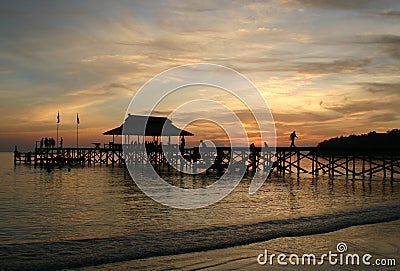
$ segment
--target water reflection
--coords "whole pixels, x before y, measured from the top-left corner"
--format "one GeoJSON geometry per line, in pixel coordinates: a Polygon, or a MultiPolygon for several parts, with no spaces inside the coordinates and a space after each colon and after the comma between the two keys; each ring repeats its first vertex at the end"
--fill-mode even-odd
{"type": "MultiPolygon", "coordinates": [[[[0,219],[0,243],[39,241],[48,241],[116,236],[137,232],[149,231],[196,229],[206,227],[246,224],[262,221],[332,213],[359,207],[366,207],[387,202],[398,202],[400,193],[399,182],[342,179],[338,178],[332,180],[304,175],[300,177],[287,175],[284,179],[276,177],[267,180],[258,192],[249,196],[248,191],[252,176],[246,176],[233,192],[221,201],[208,207],[195,210],[186,210],[172,209],[155,202],[142,193],[131,179],[127,171],[122,168],[92,167],[82,168],[74,168],[69,172],[65,169],[56,169],[49,173],[39,168],[21,166],[13,167],[12,163],[0,156],[0,163],[2,186],[0,193],[0,204],[2,208],[0,219]]],[[[167,181],[179,187],[192,188],[204,187],[216,181],[219,177],[213,174],[196,176],[170,173],[165,175],[167,181]]]]}

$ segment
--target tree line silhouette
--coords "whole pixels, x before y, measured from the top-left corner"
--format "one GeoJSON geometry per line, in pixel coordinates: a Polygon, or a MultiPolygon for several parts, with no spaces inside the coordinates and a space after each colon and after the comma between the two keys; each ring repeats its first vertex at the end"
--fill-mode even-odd
{"type": "Polygon", "coordinates": [[[383,133],[378,133],[374,131],[370,132],[367,134],[344,136],[332,138],[319,143],[318,146],[321,149],[352,149],[375,150],[400,150],[400,129],[394,129],[383,133]]]}

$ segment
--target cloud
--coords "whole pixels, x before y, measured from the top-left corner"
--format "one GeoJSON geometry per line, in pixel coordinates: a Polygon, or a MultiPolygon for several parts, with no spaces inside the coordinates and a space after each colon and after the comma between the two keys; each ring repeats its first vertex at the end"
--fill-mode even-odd
{"type": "Polygon", "coordinates": [[[368,58],[361,59],[342,59],[336,60],[329,62],[319,62],[305,63],[297,64],[294,68],[297,72],[311,74],[336,74],[351,73],[364,67],[368,65],[372,61],[368,58]]]}
{"type": "Polygon", "coordinates": [[[323,8],[334,9],[352,9],[357,10],[371,8],[379,6],[379,5],[378,1],[372,0],[337,0],[333,1],[329,0],[296,0],[290,1],[283,1],[291,4],[296,3],[302,6],[309,7],[323,8]]]}
{"type": "Polygon", "coordinates": [[[400,35],[386,34],[367,34],[365,35],[357,35],[351,42],[351,43],[363,45],[374,45],[383,47],[382,51],[391,57],[398,59],[400,58],[400,35]]]}
{"type": "Polygon", "coordinates": [[[400,93],[400,83],[380,83],[372,82],[369,82],[365,83],[361,83],[361,85],[364,89],[373,94],[380,95],[388,94],[390,95],[394,95],[398,96],[400,93]]]}
{"type": "Polygon", "coordinates": [[[88,89],[76,90],[68,93],[64,96],[95,96],[106,97],[110,97],[121,94],[121,90],[125,90],[131,91],[131,89],[127,86],[123,84],[117,83],[109,83],[111,84],[104,85],[100,87],[93,89],[88,89]]]}
{"type": "Polygon", "coordinates": [[[376,112],[376,111],[380,106],[374,103],[363,101],[356,101],[356,102],[337,104],[332,104],[330,105],[323,102],[320,103],[320,106],[325,109],[333,111],[341,114],[348,115],[353,115],[364,114],[370,112],[376,112]]]}
{"type": "MultiPolygon", "coordinates": [[[[381,44],[391,44],[400,45],[400,35],[396,35],[385,34],[381,35],[370,35],[369,38],[370,36],[369,42],[381,44]]],[[[367,37],[367,43],[368,41],[368,35],[367,37]]]]}
{"type": "Polygon", "coordinates": [[[389,113],[377,113],[379,114],[374,114],[370,116],[367,118],[370,123],[377,123],[384,122],[384,123],[397,121],[399,120],[399,116],[397,114],[389,113]]]}
{"type": "Polygon", "coordinates": [[[314,112],[306,112],[302,111],[304,112],[283,113],[279,112],[273,113],[274,119],[277,123],[291,124],[298,123],[304,124],[306,123],[310,124],[311,123],[316,124],[314,123],[328,122],[337,120],[337,115],[333,114],[320,113],[314,112]]]}
{"type": "MultiPolygon", "coordinates": [[[[91,126],[117,125],[120,121],[105,119],[123,117],[128,95],[156,74],[174,66],[195,62],[211,62],[237,69],[252,80],[269,99],[279,129],[288,130],[293,126],[324,135],[333,136],[354,126],[364,125],[364,131],[373,124],[388,130],[398,121],[394,116],[399,115],[398,83],[395,79],[400,72],[400,36],[395,25],[400,11],[396,1],[326,0],[283,0],[257,1],[206,1],[170,1],[161,3],[149,1],[88,4],[84,1],[71,5],[64,2],[40,3],[22,5],[11,1],[0,8],[0,57],[4,67],[0,69],[0,80],[2,124],[9,131],[45,128],[34,123],[30,126],[27,117],[52,127],[55,113],[60,109],[64,118],[73,121],[76,112],[93,116],[90,122],[91,126]],[[23,127],[14,124],[23,121],[23,127]],[[346,95],[349,100],[341,100],[346,95]]],[[[239,116],[251,125],[253,119],[243,114],[239,116]]]]}
{"type": "Polygon", "coordinates": [[[380,14],[380,15],[387,16],[400,16],[400,10],[387,9],[383,10],[380,14]]]}
{"type": "Polygon", "coordinates": [[[334,61],[306,62],[292,61],[282,62],[278,65],[270,62],[270,63],[267,62],[262,65],[255,65],[247,68],[245,67],[236,67],[242,71],[260,71],[291,72],[295,72],[303,74],[319,75],[336,74],[345,74],[357,72],[362,73],[364,72],[364,68],[371,63],[371,59],[366,57],[367,58],[355,58],[332,60],[334,61]]]}

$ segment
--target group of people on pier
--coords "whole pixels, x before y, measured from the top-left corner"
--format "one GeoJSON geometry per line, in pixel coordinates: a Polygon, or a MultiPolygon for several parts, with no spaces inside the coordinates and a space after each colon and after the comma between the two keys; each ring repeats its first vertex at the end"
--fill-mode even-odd
{"type": "MultiPolygon", "coordinates": [[[[40,148],[52,148],[56,147],[56,140],[54,138],[50,138],[44,137],[46,138],[42,138],[40,142],[40,148]]],[[[59,143],[61,148],[63,147],[63,139],[61,136],[59,143]]]]}

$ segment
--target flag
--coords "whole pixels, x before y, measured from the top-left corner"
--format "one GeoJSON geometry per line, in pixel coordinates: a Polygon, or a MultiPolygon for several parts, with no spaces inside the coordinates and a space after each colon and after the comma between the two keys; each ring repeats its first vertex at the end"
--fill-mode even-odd
{"type": "Polygon", "coordinates": [[[77,112],[77,124],[80,124],[79,116],[77,112]]]}
{"type": "Polygon", "coordinates": [[[60,115],[58,111],[57,118],[57,123],[60,123],[60,115]]]}

